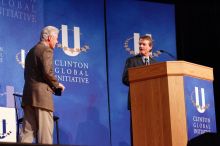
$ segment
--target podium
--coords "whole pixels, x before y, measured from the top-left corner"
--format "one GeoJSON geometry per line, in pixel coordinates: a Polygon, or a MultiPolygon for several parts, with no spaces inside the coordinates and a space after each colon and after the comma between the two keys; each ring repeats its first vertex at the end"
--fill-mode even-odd
{"type": "MultiPolygon", "coordinates": [[[[189,129],[188,129],[191,124],[187,124],[187,109],[184,88],[185,88],[184,81],[184,77],[188,76],[194,78],[212,82],[213,80],[213,70],[212,68],[196,64],[184,61],[166,61],[168,62],[157,63],[146,66],[131,68],[128,70],[130,86],[131,106],[132,125],[133,137],[133,142],[134,146],[186,146],[189,139],[188,135],[189,129]]],[[[215,130],[215,124],[214,125],[214,132],[215,130]]],[[[215,117],[213,122],[215,123],[215,117]]]]}

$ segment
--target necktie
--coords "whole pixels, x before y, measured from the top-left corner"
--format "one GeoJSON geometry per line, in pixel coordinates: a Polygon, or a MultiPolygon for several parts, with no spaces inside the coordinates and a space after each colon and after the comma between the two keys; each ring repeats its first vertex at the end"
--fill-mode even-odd
{"type": "Polygon", "coordinates": [[[148,58],[143,59],[145,60],[145,65],[149,65],[149,62],[148,58]]]}

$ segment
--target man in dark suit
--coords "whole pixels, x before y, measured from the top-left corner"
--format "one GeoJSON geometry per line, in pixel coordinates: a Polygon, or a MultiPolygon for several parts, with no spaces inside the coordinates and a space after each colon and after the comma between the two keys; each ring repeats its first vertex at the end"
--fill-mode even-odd
{"type": "MultiPolygon", "coordinates": [[[[141,66],[148,65],[154,63],[156,63],[156,59],[155,61],[151,56],[152,52],[153,42],[151,35],[147,35],[145,36],[141,36],[139,40],[139,54],[138,54],[135,56],[129,57],[126,61],[122,78],[122,81],[124,85],[129,86],[128,73],[128,68],[136,67],[141,66]]],[[[128,97],[128,109],[130,110],[131,107],[130,102],[130,94],[128,97]]]]}
{"type": "MultiPolygon", "coordinates": [[[[122,82],[127,86],[129,86],[128,73],[128,68],[136,67],[141,66],[148,65],[154,63],[156,63],[156,59],[155,61],[151,56],[152,52],[153,42],[151,35],[144,35],[146,36],[141,36],[139,40],[139,54],[138,54],[135,56],[129,57],[126,61],[122,78],[122,82]]],[[[133,145],[132,128],[132,122],[130,117],[130,121],[131,141],[131,145],[133,145]]],[[[128,98],[128,110],[131,110],[130,95],[130,91],[129,89],[128,98]]]]}
{"type": "Polygon", "coordinates": [[[25,65],[24,76],[25,82],[23,92],[22,104],[24,112],[23,127],[22,129],[20,142],[25,143],[32,143],[35,137],[36,139],[37,137],[38,143],[47,144],[52,144],[53,140],[53,114],[54,108],[52,94],[56,92],[59,89],[63,91],[65,87],[64,85],[58,82],[54,75],[53,66],[53,53],[57,42],[59,30],[55,27],[51,26],[46,26],[41,32],[40,42],[35,45],[28,53],[25,60],[25,65]]]}

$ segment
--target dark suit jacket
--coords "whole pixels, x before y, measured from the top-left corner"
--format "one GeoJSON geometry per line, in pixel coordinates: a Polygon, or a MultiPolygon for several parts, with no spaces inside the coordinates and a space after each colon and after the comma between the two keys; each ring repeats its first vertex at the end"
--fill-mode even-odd
{"type": "Polygon", "coordinates": [[[28,53],[25,60],[25,67],[24,74],[25,82],[23,91],[22,106],[24,106],[28,105],[45,109],[52,111],[54,110],[53,101],[52,95],[58,87],[59,84],[57,80],[54,75],[53,68],[53,49],[50,48],[46,46],[42,43],[39,43],[31,49],[28,53]]]}
{"type": "MultiPolygon", "coordinates": [[[[123,74],[122,79],[123,84],[126,84],[124,85],[129,86],[128,73],[128,68],[136,67],[140,66],[144,66],[145,65],[142,59],[142,56],[139,54],[135,56],[133,56],[127,59],[125,65],[123,74]]],[[[130,91],[129,89],[128,98],[128,109],[130,110],[131,107],[130,102],[130,91]]],[[[149,58],[150,65],[151,64],[158,62],[152,58],[149,58]]]]}

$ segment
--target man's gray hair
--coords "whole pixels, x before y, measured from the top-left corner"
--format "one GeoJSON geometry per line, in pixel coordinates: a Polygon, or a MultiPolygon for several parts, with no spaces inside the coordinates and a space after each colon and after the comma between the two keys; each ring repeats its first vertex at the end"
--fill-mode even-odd
{"type": "Polygon", "coordinates": [[[41,32],[40,39],[41,41],[46,40],[49,36],[53,36],[57,35],[57,37],[59,33],[59,29],[53,26],[47,26],[43,28],[41,32]]]}

